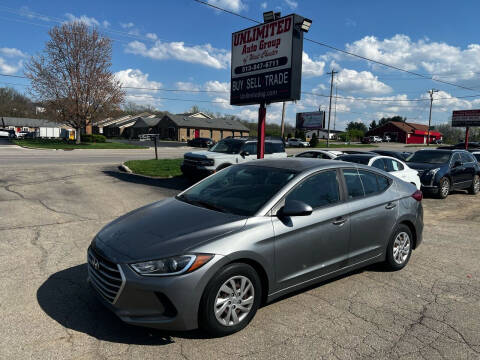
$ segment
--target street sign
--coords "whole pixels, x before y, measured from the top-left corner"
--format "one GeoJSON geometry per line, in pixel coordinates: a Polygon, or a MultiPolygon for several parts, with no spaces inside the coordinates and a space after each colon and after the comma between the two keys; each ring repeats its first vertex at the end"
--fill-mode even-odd
{"type": "Polygon", "coordinates": [[[325,129],[325,111],[318,111],[316,112],[304,112],[296,114],[296,129],[309,130],[316,130],[325,129]]]}
{"type": "Polygon", "coordinates": [[[231,69],[231,92],[230,105],[245,105],[300,100],[303,42],[303,33],[298,26],[305,19],[295,13],[287,16],[240,31],[232,34],[231,69]]]}
{"type": "Polygon", "coordinates": [[[471,127],[480,126],[480,110],[459,110],[453,111],[452,118],[452,127],[471,127]]]}

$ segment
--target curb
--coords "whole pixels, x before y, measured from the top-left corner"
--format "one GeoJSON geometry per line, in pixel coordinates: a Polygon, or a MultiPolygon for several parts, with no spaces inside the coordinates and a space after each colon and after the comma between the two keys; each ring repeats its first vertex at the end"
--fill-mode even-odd
{"type": "Polygon", "coordinates": [[[133,174],[133,172],[129,167],[124,164],[126,163],[122,163],[122,164],[118,166],[119,170],[123,172],[130,173],[128,174],[133,174]]]}

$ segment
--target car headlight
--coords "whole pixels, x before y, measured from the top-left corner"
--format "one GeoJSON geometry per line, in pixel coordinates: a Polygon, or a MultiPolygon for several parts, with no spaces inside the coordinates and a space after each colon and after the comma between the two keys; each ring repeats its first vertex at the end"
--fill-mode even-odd
{"type": "Polygon", "coordinates": [[[201,254],[197,255],[184,255],[171,257],[162,259],[130,264],[134,271],[141,275],[150,276],[164,276],[181,274],[187,272],[191,272],[201,267],[213,258],[213,255],[209,254],[201,254]]]}
{"type": "Polygon", "coordinates": [[[427,174],[428,176],[432,176],[432,177],[436,175],[436,174],[440,169],[441,168],[437,168],[429,170],[427,174]]]}

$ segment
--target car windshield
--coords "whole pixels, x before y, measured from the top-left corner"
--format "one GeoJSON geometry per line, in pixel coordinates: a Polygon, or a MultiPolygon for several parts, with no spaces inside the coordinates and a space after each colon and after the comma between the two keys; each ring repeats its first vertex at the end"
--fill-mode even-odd
{"type": "Polygon", "coordinates": [[[432,150],[434,151],[418,151],[413,154],[407,158],[407,162],[419,163],[436,164],[443,164],[448,162],[452,153],[439,151],[432,150]]]}
{"type": "Polygon", "coordinates": [[[208,150],[212,152],[222,153],[235,154],[239,153],[239,152],[241,148],[244,143],[244,141],[236,139],[225,139],[220,141],[215,145],[211,148],[208,150]]]}
{"type": "Polygon", "coordinates": [[[177,197],[179,200],[199,206],[222,212],[245,216],[252,216],[284,186],[296,176],[297,172],[287,169],[247,165],[232,166],[210,177],[199,183],[177,197]]]}

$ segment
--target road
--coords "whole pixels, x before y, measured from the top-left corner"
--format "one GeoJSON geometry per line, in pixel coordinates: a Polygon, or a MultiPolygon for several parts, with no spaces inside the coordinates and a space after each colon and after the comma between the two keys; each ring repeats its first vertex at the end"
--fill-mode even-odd
{"type": "MultiPolygon", "coordinates": [[[[154,148],[144,149],[86,149],[64,150],[38,149],[28,149],[13,145],[4,140],[0,140],[0,164],[3,166],[26,166],[39,164],[48,165],[64,165],[71,166],[85,164],[95,165],[102,164],[119,164],[127,160],[140,159],[151,159],[155,157],[154,148]]],[[[185,152],[189,151],[202,150],[202,149],[181,146],[171,147],[163,146],[158,148],[158,154],[159,158],[181,158],[185,152]]],[[[404,145],[391,143],[389,144],[383,144],[377,149],[401,150],[405,150],[404,145]]],[[[307,150],[304,148],[288,148],[286,152],[290,155],[307,150]]],[[[375,148],[359,148],[358,150],[367,150],[375,148]]],[[[410,152],[413,148],[408,148],[410,152]]]]}
{"type": "Polygon", "coordinates": [[[373,266],[309,288],[260,309],[253,321],[245,330],[226,338],[210,339],[200,332],[168,333],[125,325],[101,305],[87,287],[85,257],[87,248],[92,238],[105,224],[128,211],[143,205],[175,194],[187,185],[178,179],[156,180],[143,180],[116,172],[118,162],[132,156],[115,151],[111,156],[57,151],[28,150],[0,147],[0,329],[0,359],[218,359],[246,357],[250,359],[419,359],[479,359],[480,353],[480,245],[477,238],[480,231],[480,198],[460,193],[453,194],[445,200],[424,199],[425,215],[424,243],[414,253],[408,266],[400,272],[384,272],[381,267],[373,266]]]}

